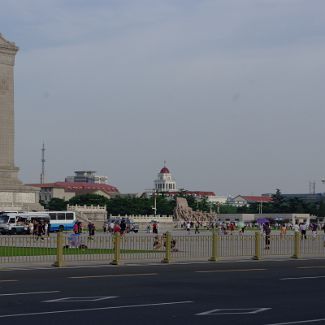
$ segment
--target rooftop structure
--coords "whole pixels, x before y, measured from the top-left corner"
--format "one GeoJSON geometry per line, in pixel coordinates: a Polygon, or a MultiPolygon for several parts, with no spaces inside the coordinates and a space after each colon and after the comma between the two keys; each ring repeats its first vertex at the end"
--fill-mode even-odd
{"type": "Polygon", "coordinates": [[[88,194],[97,194],[102,195],[108,198],[119,194],[119,190],[115,187],[111,185],[107,184],[88,183],[78,182],[53,182],[55,183],[35,184],[29,184],[40,189],[40,200],[46,203],[50,201],[53,198],[58,198],[68,200],[77,195],[88,194]]]}
{"type": "Polygon", "coordinates": [[[73,176],[69,176],[65,178],[65,182],[73,183],[74,182],[90,183],[103,184],[107,184],[108,180],[108,177],[106,176],[100,176],[96,175],[96,171],[75,171],[75,175],[73,176]]]}
{"type": "Polygon", "coordinates": [[[239,195],[237,196],[229,199],[228,202],[230,204],[238,207],[247,206],[248,206],[253,203],[257,203],[261,204],[266,203],[271,203],[272,201],[272,197],[266,196],[247,196],[239,195]]]}

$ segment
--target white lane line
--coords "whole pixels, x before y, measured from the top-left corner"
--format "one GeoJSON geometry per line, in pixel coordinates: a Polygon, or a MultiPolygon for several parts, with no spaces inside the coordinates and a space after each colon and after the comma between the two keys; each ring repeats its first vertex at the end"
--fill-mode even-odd
{"type": "Polygon", "coordinates": [[[118,296],[94,296],[90,297],[68,297],[56,299],[48,300],[42,302],[48,303],[53,302],[93,302],[95,302],[110,299],[118,298],[118,296]]]}
{"type": "Polygon", "coordinates": [[[145,276],[155,276],[159,274],[157,273],[141,273],[135,274],[129,273],[131,274],[115,274],[101,275],[97,275],[79,276],[75,276],[69,277],[67,278],[74,279],[81,279],[94,278],[98,278],[115,277],[128,277],[145,276]]]}
{"type": "Polygon", "coordinates": [[[323,319],[318,319],[308,320],[300,321],[286,322],[276,323],[268,324],[264,324],[267,325],[284,325],[297,324],[301,324],[312,323],[321,322],[325,321],[325,318],[321,318],[323,319]]]}
{"type": "Polygon", "coordinates": [[[128,308],[154,307],[165,306],[169,305],[186,304],[193,303],[193,301],[176,301],[172,302],[157,303],[145,304],[131,305],[111,306],[107,307],[89,308],[80,309],[60,310],[44,312],[38,312],[28,313],[14,314],[0,315],[0,318],[18,317],[27,316],[48,315],[51,314],[55,314],[79,312],[88,312],[93,311],[110,310],[128,308]]]}
{"type": "Polygon", "coordinates": [[[237,308],[233,309],[215,309],[200,313],[194,315],[200,316],[213,315],[213,316],[224,315],[240,315],[255,314],[266,311],[270,310],[272,308],[237,308]]]}
{"type": "Polygon", "coordinates": [[[58,293],[61,291],[40,291],[38,292],[28,292],[12,293],[0,294],[0,296],[9,296],[24,295],[28,295],[45,294],[58,293]]]}
{"type": "Polygon", "coordinates": [[[0,280],[1,284],[3,282],[16,282],[19,280],[10,279],[12,280],[0,280]]]}
{"type": "Polygon", "coordinates": [[[216,270],[199,270],[194,272],[201,273],[205,273],[222,272],[249,272],[260,271],[264,271],[268,269],[220,269],[216,270]]]}
{"type": "Polygon", "coordinates": [[[320,269],[325,268],[325,266],[300,266],[296,268],[301,269],[317,269],[322,268],[320,269]]]}
{"type": "Polygon", "coordinates": [[[297,280],[312,279],[325,278],[325,276],[307,276],[305,277],[300,277],[284,278],[279,279],[283,281],[288,280],[297,280]]]}

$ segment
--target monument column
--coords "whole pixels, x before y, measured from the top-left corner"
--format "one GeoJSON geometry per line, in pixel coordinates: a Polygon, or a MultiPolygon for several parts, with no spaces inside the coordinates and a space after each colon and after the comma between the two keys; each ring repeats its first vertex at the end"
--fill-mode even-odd
{"type": "Polygon", "coordinates": [[[14,43],[7,41],[0,33],[0,211],[12,207],[16,209],[41,209],[41,206],[39,205],[38,190],[32,187],[24,186],[18,178],[18,174],[19,168],[16,167],[14,161],[14,98],[14,70],[15,58],[18,48],[14,43]]]}
{"type": "Polygon", "coordinates": [[[8,179],[7,181],[11,182],[15,181],[19,183],[17,177],[18,169],[14,165],[14,70],[15,56],[18,50],[14,43],[8,42],[0,35],[0,177],[3,178],[8,179]]]}

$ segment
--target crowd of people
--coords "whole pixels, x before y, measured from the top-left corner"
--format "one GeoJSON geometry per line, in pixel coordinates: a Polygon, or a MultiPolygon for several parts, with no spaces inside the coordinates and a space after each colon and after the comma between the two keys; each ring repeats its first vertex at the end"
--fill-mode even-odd
{"type": "Polygon", "coordinates": [[[18,218],[17,225],[24,226],[24,232],[27,234],[31,235],[36,239],[38,239],[45,240],[43,239],[49,237],[51,225],[49,220],[35,219],[28,220],[24,219],[19,220],[18,218]]]}

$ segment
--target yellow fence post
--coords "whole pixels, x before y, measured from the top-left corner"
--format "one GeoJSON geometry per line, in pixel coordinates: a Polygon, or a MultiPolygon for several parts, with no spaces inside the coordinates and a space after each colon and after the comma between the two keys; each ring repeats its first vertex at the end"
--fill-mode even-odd
{"type": "Polygon", "coordinates": [[[63,265],[63,232],[59,231],[58,233],[57,231],[57,239],[56,256],[56,260],[54,264],[55,267],[62,267],[63,265]]]}
{"type": "Polygon", "coordinates": [[[293,258],[297,259],[300,258],[300,253],[301,255],[300,248],[301,236],[299,232],[295,232],[294,241],[294,253],[292,257],[293,258]]]}
{"type": "Polygon", "coordinates": [[[114,260],[109,264],[114,265],[119,265],[120,261],[120,249],[121,237],[120,233],[117,232],[114,236],[114,260]]]}
{"type": "Polygon", "coordinates": [[[217,251],[218,247],[217,246],[218,239],[216,231],[214,226],[213,225],[212,232],[212,255],[209,259],[209,261],[210,261],[214,262],[218,260],[217,251]]]}
{"type": "Polygon", "coordinates": [[[165,254],[165,258],[160,262],[165,263],[170,263],[171,259],[171,240],[172,240],[170,232],[167,232],[166,234],[165,243],[166,247],[165,254]]]}
{"type": "Polygon", "coordinates": [[[259,231],[256,231],[255,234],[255,254],[253,258],[255,260],[259,260],[261,256],[261,236],[259,231]]]}

